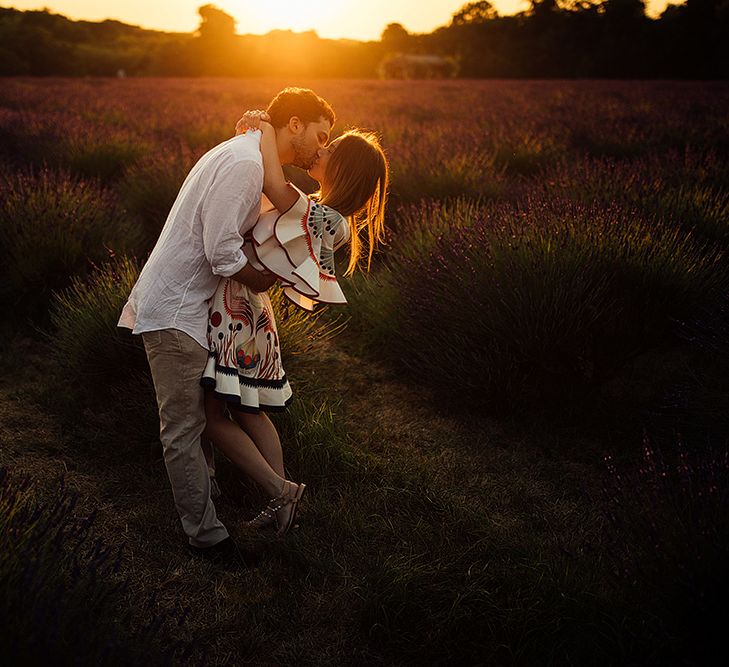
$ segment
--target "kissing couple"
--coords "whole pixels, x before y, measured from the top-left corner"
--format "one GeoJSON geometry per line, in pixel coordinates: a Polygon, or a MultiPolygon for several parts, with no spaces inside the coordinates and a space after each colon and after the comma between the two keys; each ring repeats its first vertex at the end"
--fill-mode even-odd
{"type": "Polygon", "coordinates": [[[271,500],[246,526],[255,529],[273,528],[282,537],[292,529],[306,484],[286,479],[280,435],[266,413],[285,410],[293,396],[284,370],[276,322],[267,290],[278,281],[286,298],[302,309],[312,310],[317,303],[347,303],[335,271],[335,250],[349,243],[347,276],[358,267],[365,244],[368,270],[374,249],[384,239],[384,217],[388,185],[388,162],[375,134],[353,129],[329,141],[336,115],[328,103],[309,89],[286,88],[276,95],[265,111],[248,111],[236,125],[236,136],[212,148],[197,161],[184,181],[158,239],[122,311],[118,324],[142,336],[158,403],[163,456],[177,511],[192,554],[219,564],[247,567],[250,563],[217,515],[213,500],[220,494],[214,475],[214,447],[260,486],[271,500]],[[319,191],[309,196],[286,181],[282,164],[304,168],[320,185],[319,191]]]}

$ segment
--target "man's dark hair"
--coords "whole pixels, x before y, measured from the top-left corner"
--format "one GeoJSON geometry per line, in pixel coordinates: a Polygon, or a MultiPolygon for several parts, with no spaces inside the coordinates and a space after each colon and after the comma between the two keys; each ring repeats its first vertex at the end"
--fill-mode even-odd
{"type": "Polygon", "coordinates": [[[306,124],[319,121],[322,117],[327,119],[333,127],[335,123],[335,114],[330,104],[309,89],[293,87],[289,87],[278,93],[270,103],[267,109],[272,125],[277,128],[284,127],[289,121],[292,116],[296,116],[306,124]]]}

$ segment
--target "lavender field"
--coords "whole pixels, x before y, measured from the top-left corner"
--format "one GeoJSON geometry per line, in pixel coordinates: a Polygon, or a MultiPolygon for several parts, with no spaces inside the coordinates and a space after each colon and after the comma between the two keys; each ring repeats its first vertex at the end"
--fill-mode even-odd
{"type": "Polygon", "coordinates": [[[17,79],[0,81],[0,272],[1,416],[0,579],[9,593],[0,605],[4,652],[30,665],[52,652],[73,664],[149,664],[484,665],[723,665],[729,571],[729,456],[729,84],[717,82],[615,81],[364,81],[17,79]],[[157,438],[156,404],[141,343],[114,324],[188,170],[207,149],[228,138],[244,109],[264,107],[277,90],[292,84],[309,86],[332,103],[339,119],[332,136],[353,126],[378,130],[392,166],[387,242],[370,269],[342,281],[349,305],[309,317],[297,312],[280,321],[282,346],[296,401],[277,422],[291,472],[311,487],[299,530],[282,541],[246,533],[244,526],[263,496],[220,456],[220,516],[242,542],[266,546],[263,565],[247,573],[221,573],[186,557],[157,438]],[[69,628],[91,622],[97,629],[83,646],[68,646],[69,628]],[[39,634],[34,617],[55,630],[39,634]]]}

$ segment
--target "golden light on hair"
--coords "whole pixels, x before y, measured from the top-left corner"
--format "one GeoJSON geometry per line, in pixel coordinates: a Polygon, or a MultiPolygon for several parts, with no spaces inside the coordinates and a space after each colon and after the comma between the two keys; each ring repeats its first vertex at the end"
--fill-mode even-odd
{"type": "Polygon", "coordinates": [[[320,202],[336,210],[348,219],[350,226],[350,258],[345,275],[350,275],[358,265],[362,250],[360,231],[366,228],[368,239],[368,253],[367,270],[371,265],[372,256],[377,244],[384,241],[384,218],[389,180],[389,168],[387,159],[376,134],[359,130],[350,130],[338,138],[336,147],[327,164],[325,176],[327,188],[320,202]]]}

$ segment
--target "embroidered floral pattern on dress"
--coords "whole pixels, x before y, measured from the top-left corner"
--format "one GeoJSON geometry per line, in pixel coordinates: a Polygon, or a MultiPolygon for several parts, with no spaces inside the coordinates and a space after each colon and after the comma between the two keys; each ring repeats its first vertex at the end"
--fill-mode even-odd
{"type": "MultiPolygon", "coordinates": [[[[310,229],[315,238],[322,239],[325,232],[334,237],[339,225],[346,222],[342,216],[329,207],[310,201],[310,206],[306,215],[302,220],[310,229]]],[[[320,271],[320,280],[334,280],[334,251],[333,246],[322,244],[319,250],[318,257],[315,255],[313,245],[309,243],[310,256],[316,261],[320,271]]]]}
{"type": "Polygon", "coordinates": [[[240,283],[229,278],[222,280],[210,303],[207,339],[209,347],[209,358],[201,381],[202,385],[213,390],[218,397],[229,402],[236,408],[249,412],[283,409],[291,400],[292,392],[282,366],[278,336],[270,299],[266,293],[256,293],[240,283]]]}

